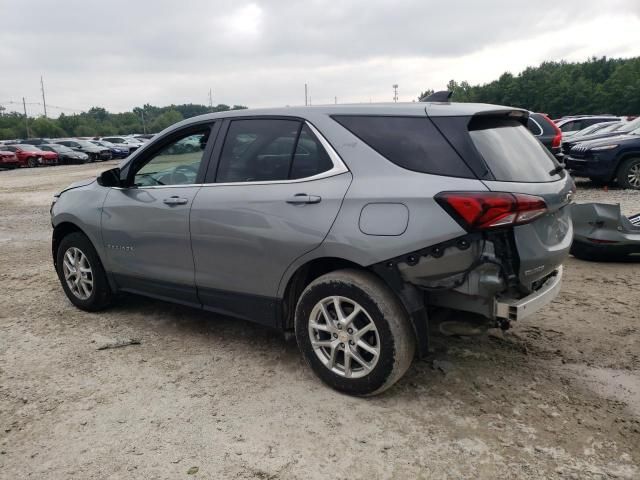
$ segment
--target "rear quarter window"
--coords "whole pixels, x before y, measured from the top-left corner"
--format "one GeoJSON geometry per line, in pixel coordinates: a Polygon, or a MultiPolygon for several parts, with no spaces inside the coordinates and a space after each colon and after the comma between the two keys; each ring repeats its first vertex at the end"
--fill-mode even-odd
{"type": "Polygon", "coordinates": [[[468,178],[476,177],[461,158],[427,117],[366,116],[337,115],[332,118],[389,161],[403,168],[418,172],[439,175],[468,178]]]}

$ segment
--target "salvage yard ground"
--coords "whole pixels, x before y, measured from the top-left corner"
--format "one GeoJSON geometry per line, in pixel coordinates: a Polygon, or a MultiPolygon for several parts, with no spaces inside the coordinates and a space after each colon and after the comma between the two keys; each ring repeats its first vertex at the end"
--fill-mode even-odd
{"type": "MultiPolygon", "coordinates": [[[[139,297],[124,296],[115,307],[96,315],[74,309],[62,292],[51,263],[49,209],[52,194],[73,181],[94,175],[115,162],[0,172],[0,478],[124,478],[229,478],[289,479],[366,478],[640,478],[640,264],[589,263],[569,258],[562,293],[552,305],[506,332],[472,339],[434,339],[432,357],[415,363],[406,376],[384,395],[367,399],[346,397],[323,386],[305,365],[295,343],[264,327],[139,297]],[[100,349],[126,339],[140,340],[140,344],[100,349]]],[[[621,202],[624,214],[640,213],[640,192],[597,189],[589,183],[579,183],[578,201],[621,202]]]]}

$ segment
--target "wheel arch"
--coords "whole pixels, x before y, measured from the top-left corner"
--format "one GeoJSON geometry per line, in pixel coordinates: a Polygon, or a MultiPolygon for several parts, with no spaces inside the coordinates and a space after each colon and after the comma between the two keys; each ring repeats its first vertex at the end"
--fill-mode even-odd
{"type": "Polygon", "coordinates": [[[105,267],[105,262],[102,256],[102,251],[91,236],[82,228],[72,221],[68,220],[64,220],[53,227],[52,242],[52,255],[54,266],[57,270],[57,250],[62,239],[72,233],[78,232],[83,234],[93,246],[105,272],[112,291],[116,291],[117,287],[112,277],[109,272],[105,267]]]}
{"type": "Polygon", "coordinates": [[[423,358],[428,352],[428,320],[426,306],[422,292],[415,286],[405,283],[399,285],[376,266],[367,267],[346,259],[338,257],[319,257],[308,261],[297,268],[287,281],[282,300],[282,328],[285,332],[290,331],[294,328],[295,318],[295,311],[298,299],[303,291],[312,281],[325,274],[330,272],[347,268],[366,271],[381,279],[391,292],[398,297],[410,320],[412,329],[416,339],[417,355],[423,358]]]}

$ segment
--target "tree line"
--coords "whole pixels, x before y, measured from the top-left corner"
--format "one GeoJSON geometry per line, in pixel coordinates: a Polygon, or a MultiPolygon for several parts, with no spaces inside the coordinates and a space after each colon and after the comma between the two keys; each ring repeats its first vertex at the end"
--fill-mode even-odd
{"type": "MultiPolygon", "coordinates": [[[[475,102],[514,106],[548,114],[553,118],[575,114],[597,114],[606,113],[618,115],[640,115],[640,57],[626,59],[598,58],[594,57],[585,62],[544,62],[536,67],[529,67],[517,75],[507,72],[503,73],[498,79],[483,85],[471,85],[466,81],[450,81],[446,88],[453,92],[452,102],[475,102]]],[[[428,90],[421,93],[420,98],[433,91],[428,90]]]]}
{"type": "Polygon", "coordinates": [[[229,106],[222,104],[211,107],[195,104],[172,105],[164,107],[159,107],[147,104],[134,108],[131,112],[111,113],[101,107],[94,107],[86,112],[70,115],[61,114],[58,118],[49,118],[43,117],[33,118],[27,117],[25,123],[25,115],[15,112],[5,113],[0,110],[0,140],[33,137],[57,138],[74,136],[79,137],[107,136],[137,133],[156,133],[173,124],[183,119],[207,113],[248,108],[240,105],[229,106]]]}

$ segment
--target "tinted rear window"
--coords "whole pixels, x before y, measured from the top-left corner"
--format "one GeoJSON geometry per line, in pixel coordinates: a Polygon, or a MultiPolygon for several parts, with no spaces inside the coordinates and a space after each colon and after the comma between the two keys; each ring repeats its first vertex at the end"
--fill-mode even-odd
{"type": "Polygon", "coordinates": [[[409,170],[424,173],[469,178],[475,178],[475,176],[427,117],[367,116],[346,116],[340,115],[333,118],[372,148],[393,163],[409,170]]]}
{"type": "Polygon", "coordinates": [[[552,155],[548,151],[538,140],[533,137],[526,127],[516,120],[490,117],[474,117],[469,124],[469,134],[473,143],[483,158],[496,180],[501,181],[528,182],[545,182],[557,180],[561,177],[561,173],[549,174],[558,166],[552,155]]]}

